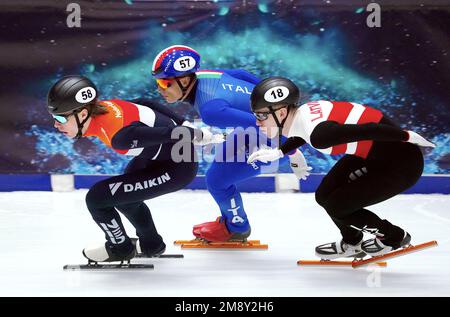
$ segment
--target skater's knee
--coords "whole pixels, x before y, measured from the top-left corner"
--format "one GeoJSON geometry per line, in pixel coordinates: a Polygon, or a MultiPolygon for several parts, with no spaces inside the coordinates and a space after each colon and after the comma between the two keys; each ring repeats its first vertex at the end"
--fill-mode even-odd
{"type": "Polygon", "coordinates": [[[340,202],[333,201],[329,199],[323,203],[322,207],[325,209],[329,216],[338,220],[341,220],[353,213],[355,211],[354,208],[351,208],[344,203],[340,202]]]}
{"type": "Polygon", "coordinates": [[[87,194],[85,199],[86,203],[87,206],[89,210],[94,210],[98,208],[104,207],[105,201],[104,197],[100,193],[98,184],[96,184],[92,187],[91,187],[87,194]]]}
{"type": "Polygon", "coordinates": [[[90,210],[94,207],[95,207],[97,199],[96,198],[94,192],[91,187],[91,189],[88,192],[85,198],[86,205],[88,206],[89,210],[90,210]]]}
{"type": "Polygon", "coordinates": [[[415,166],[409,169],[411,170],[408,171],[403,173],[402,176],[403,182],[405,183],[405,187],[409,188],[416,184],[417,182],[420,178],[422,174],[423,170],[423,165],[421,166],[415,166]]]}
{"type": "Polygon", "coordinates": [[[138,203],[122,204],[114,207],[118,210],[124,214],[132,214],[139,210],[142,204],[145,204],[142,202],[136,202],[138,203]]]}
{"type": "Polygon", "coordinates": [[[333,197],[329,195],[325,195],[324,193],[320,191],[316,191],[315,196],[316,201],[320,206],[324,208],[331,218],[339,218],[344,217],[345,212],[346,214],[346,209],[340,201],[336,201],[333,197]]]}
{"type": "Polygon", "coordinates": [[[323,207],[325,207],[327,200],[327,195],[325,195],[324,191],[320,190],[320,188],[316,190],[315,195],[315,199],[318,204],[323,207]]]}
{"type": "Polygon", "coordinates": [[[214,170],[210,168],[206,173],[205,177],[206,183],[208,190],[220,190],[226,187],[224,183],[223,176],[217,174],[214,170]]]}

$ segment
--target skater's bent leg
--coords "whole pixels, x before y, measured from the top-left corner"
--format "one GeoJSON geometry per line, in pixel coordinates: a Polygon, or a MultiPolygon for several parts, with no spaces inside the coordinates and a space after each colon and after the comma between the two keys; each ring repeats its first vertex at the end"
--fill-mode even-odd
{"type": "Polygon", "coordinates": [[[143,201],[168,193],[176,191],[183,188],[190,183],[195,176],[197,171],[197,163],[149,162],[144,169],[140,160],[134,160],[132,165],[127,168],[128,173],[110,178],[102,181],[94,185],[88,193],[86,200],[88,207],[96,222],[102,221],[113,218],[120,228],[120,230],[125,236],[127,243],[131,240],[126,236],[117,211],[118,210],[124,213],[137,230],[138,236],[142,235],[144,237],[143,241],[153,241],[148,243],[148,247],[152,248],[153,244],[159,243],[162,239],[157,232],[151,216],[150,211],[143,201]],[[139,165],[139,168],[132,167],[139,165]]]}
{"type": "Polygon", "coordinates": [[[130,222],[136,229],[136,234],[138,237],[141,248],[144,253],[151,253],[151,250],[156,250],[160,248],[163,243],[163,239],[158,233],[156,228],[150,211],[147,205],[143,202],[134,203],[121,205],[116,207],[117,209],[125,215],[130,222]]]}
{"type": "Polygon", "coordinates": [[[337,219],[342,223],[348,226],[353,226],[376,234],[383,239],[385,244],[395,246],[401,241],[404,235],[404,230],[399,227],[392,224],[388,221],[380,218],[365,207],[384,201],[402,192],[413,184],[417,179],[417,173],[410,173],[407,168],[399,168],[396,166],[391,166],[371,164],[367,169],[367,173],[338,187],[332,192],[322,201],[322,205],[332,217],[337,219]]]}
{"type": "Polygon", "coordinates": [[[86,199],[86,203],[93,219],[105,234],[106,239],[111,248],[115,249],[117,254],[128,254],[133,247],[131,240],[126,233],[119,214],[113,206],[104,206],[103,199],[103,192],[101,189],[101,185],[95,184],[88,192],[86,199]]]}
{"type": "Polygon", "coordinates": [[[316,202],[326,210],[332,220],[340,231],[344,241],[349,244],[357,244],[362,238],[363,234],[359,231],[347,225],[328,212],[328,205],[329,196],[338,188],[348,183],[350,173],[354,172],[355,170],[365,168],[365,161],[359,157],[347,155],[340,159],[323,179],[320,185],[315,192],[315,196],[316,202]]]}
{"type": "Polygon", "coordinates": [[[213,162],[207,172],[206,177],[207,188],[219,206],[222,215],[226,220],[227,228],[232,232],[244,232],[249,231],[250,227],[244,207],[241,196],[236,186],[238,182],[255,176],[260,173],[259,169],[255,169],[250,165],[244,162],[213,162]]]}
{"type": "Polygon", "coordinates": [[[340,220],[336,218],[331,217],[332,220],[338,228],[340,232],[345,243],[353,245],[355,245],[359,243],[363,237],[363,233],[361,231],[357,230],[350,226],[349,226],[340,220]]]}

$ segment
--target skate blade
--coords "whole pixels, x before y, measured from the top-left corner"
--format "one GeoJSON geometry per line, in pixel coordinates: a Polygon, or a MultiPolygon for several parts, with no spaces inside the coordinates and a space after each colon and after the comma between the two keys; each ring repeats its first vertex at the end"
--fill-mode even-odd
{"type": "MultiPolygon", "coordinates": [[[[197,239],[187,240],[178,240],[174,241],[174,245],[192,244],[205,243],[216,243],[214,242],[209,242],[199,238],[195,238],[197,239]]],[[[246,240],[245,242],[247,243],[256,244],[260,244],[260,240],[246,240]]],[[[244,241],[243,242],[237,241],[235,242],[243,243],[244,241]]],[[[234,241],[233,242],[234,244],[234,241]]]]}
{"type": "Polygon", "coordinates": [[[68,271],[91,270],[117,270],[128,269],[135,270],[146,269],[146,270],[150,269],[154,269],[154,265],[152,264],[127,264],[123,263],[113,264],[95,264],[73,265],[65,265],[62,270],[68,271]]]}
{"type": "MultiPolygon", "coordinates": [[[[330,260],[299,260],[298,262],[297,260],[297,265],[302,266],[343,266],[352,267],[352,265],[354,261],[350,261],[330,260]]],[[[387,266],[387,262],[376,262],[372,264],[374,264],[381,267],[385,267],[387,266]]]]}
{"type": "Polygon", "coordinates": [[[435,247],[439,244],[435,240],[416,245],[411,245],[398,250],[393,251],[386,254],[385,255],[375,256],[371,258],[364,260],[359,260],[355,261],[352,263],[352,267],[355,268],[370,264],[371,263],[376,262],[380,260],[389,259],[405,255],[411,253],[423,250],[428,248],[435,247]]]}
{"type": "Polygon", "coordinates": [[[179,240],[175,241],[175,245],[180,245],[182,249],[231,249],[235,250],[244,249],[267,250],[269,245],[265,244],[261,244],[259,240],[236,241],[222,242],[210,242],[199,239],[192,240],[179,240]]]}
{"type": "Polygon", "coordinates": [[[146,254],[139,253],[134,257],[136,258],[145,259],[149,259],[149,258],[153,259],[166,258],[184,258],[184,255],[182,254],[164,254],[152,256],[151,257],[144,255],[146,254]]]}

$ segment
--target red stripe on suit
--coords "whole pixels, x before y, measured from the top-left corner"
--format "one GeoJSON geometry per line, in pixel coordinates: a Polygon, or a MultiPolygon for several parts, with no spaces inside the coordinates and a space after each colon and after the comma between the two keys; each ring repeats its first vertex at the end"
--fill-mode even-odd
{"type": "MultiPolygon", "coordinates": [[[[357,124],[374,123],[378,123],[382,120],[383,114],[379,111],[375,109],[368,107],[366,107],[366,108],[359,119],[357,123],[357,124]]],[[[373,140],[367,140],[363,141],[359,141],[357,144],[357,148],[356,151],[354,155],[364,158],[366,158],[373,144],[373,140]]]]}
{"type": "MultiPolygon", "coordinates": [[[[351,111],[353,107],[352,103],[346,102],[332,102],[333,106],[333,107],[327,119],[327,121],[333,121],[337,122],[341,124],[344,124],[351,111]]],[[[347,144],[340,144],[332,147],[332,151],[331,154],[334,155],[338,154],[345,153],[347,149],[347,144]]]]}

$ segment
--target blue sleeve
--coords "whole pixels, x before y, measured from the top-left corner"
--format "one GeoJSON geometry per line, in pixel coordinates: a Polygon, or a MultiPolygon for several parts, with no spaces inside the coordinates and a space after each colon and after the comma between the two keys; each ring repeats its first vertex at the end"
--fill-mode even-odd
{"type": "Polygon", "coordinates": [[[222,71],[233,77],[241,80],[246,81],[255,85],[259,83],[261,81],[259,78],[245,70],[241,69],[222,69],[219,71],[222,71]]]}
{"type": "Polygon", "coordinates": [[[230,104],[226,100],[220,99],[214,99],[207,102],[200,106],[199,111],[202,119],[205,124],[222,128],[242,126],[243,127],[256,126],[256,120],[253,114],[247,112],[232,108],[230,104]]]}

